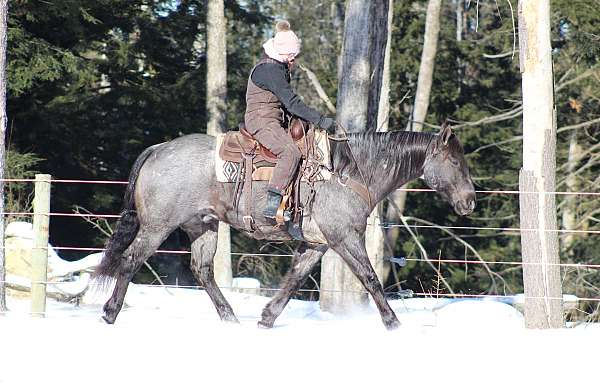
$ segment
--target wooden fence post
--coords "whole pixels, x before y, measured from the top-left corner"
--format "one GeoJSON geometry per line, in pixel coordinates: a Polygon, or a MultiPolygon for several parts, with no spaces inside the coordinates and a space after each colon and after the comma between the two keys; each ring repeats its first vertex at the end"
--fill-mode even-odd
{"type": "Polygon", "coordinates": [[[523,113],[523,166],[520,173],[520,217],[523,269],[525,301],[525,325],[529,328],[558,328],[564,326],[561,279],[558,251],[557,221],[555,195],[556,147],[556,113],[554,105],[554,97],[550,31],[551,20],[550,11],[550,0],[528,0],[519,2],[519,13],[518,18],[519,32],[520,67],[522,75],[523,113]]]}
{"type": "MultiPolygon", "coordinates": [[[[200,48],[204,43],[206,47],[206,110],[208,115],[207,134],[215,137],[226,130],[227,126],[226,116],[227,112],[227,20],[225,14],[225,4],[223,0],[208,0],[207,5],[207,15],[206,34],[199,34],[197,44],[200,48]]],[[[232,286],[231,245],[231,230],[228,224],[219,221],[217,250],[213,259],[215,280],[218,286],[227,288],[232,286]]]]}
{"type": "Polygon", "coordinates": [[[51,176],[46,174],[38,174],[35,178],[34,212],[33,223],[34,235],[31,259],[31,315],[35,317],[43,317],[46,309],[46,290],[48,255],[49,225],[50,199],[50,182],[51,176]]]}

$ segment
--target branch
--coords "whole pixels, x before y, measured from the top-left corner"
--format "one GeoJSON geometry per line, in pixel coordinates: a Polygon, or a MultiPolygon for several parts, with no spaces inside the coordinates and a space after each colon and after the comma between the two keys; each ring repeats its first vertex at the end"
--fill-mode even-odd
{"type": "Polygon", "coordinates": [[[113,233],[112,229],[106,218],[102,218],[94,217],[92,212],[85,208],[81,206],[75,205],[73,208],[74,213],[79,215],[87,222],[91,224],[94,228],[99,229],[101,233],[107,237],[110,237],[113,233]],[[82,215],[81,210],[90,215],[82,215]]]}
{"type": "Polygon", "coordinates": [[[568,161],[561,165],[558,169],[559,170],[566,170],[568,165],[572,163],[578,164],[580,161],[589,156],[598,149],[600,149],[600,143],[598,143],[584,151],[580,153],[579,154],[574,161],[568,161]]]}
{"type": "Polygon", "coordinates": [[[474,247],[464,240],[452,232],[451,230],[439,225],[414,217],[406,217],[414,221],[436,227],[443,231],[464,245],[473,252],[473,253],[481,263],[486,270],[490,276],[490,279],[492,283],[492,288],[494,292],[497,292],[497,286],[495,281],[494,276],[498,277],[503,282],[506,288],[506,283],[504,279],[499,275],[495,272],[492,271],[474,247]]]}
{"type": "MultiPolygon", "coordinates": [[[[88,289],[87,285],[83,290],[77,293],[71,294],[66,292],[60,291],[46,291],[46,296],[57,301],[64,302],[72,302],[72,301],[82,297],[88,289]]],[[[17,291],[29,293],[31,292],[31,288],[29,284],[19,283],[19,281],[7,281],[6,284],[7,288],[17,291]]]]}
{"type": "Polygon", "coordinates": [[[557,129],[557,133],[563,132],[565,131],[572,130],[592,125],[596,123],[600,123],[600,118],[595,118],[595,119],[588,121],[572,125],[562,127],[557,129]]]}
{"type": "Polygon", "coordinates": [[[507,140],[501,141],[486,145],[484,145],[480,147],[469,153],[470,154],[476,153],[483,150],[496,146],[500,146],[506,144],[522,140],[523,136],[517,136],[510,138],[507,140]]]}
{"type": "MultiPolygon", "coordinates": [[[[592,120],[572,125],[561,127],[557,129],[557,134],[565,131],[578,129],[580,128],[589,126],[600,122],[600,117],[592,120]]],[[[476,153],[482,150],[487,149],[491,147],[498,146],[522,140],[524,136],[516,136],[505,140],[494,143],[482,146],[469,153],[469,154],[476,153]]],[[[459,126],[454,127],[458,128],[459,126]]]]}
{"type": "Polygon", "coordinates": [[[403,224],[408,231],[418,247],[421,251],[422,254],[426,261],[436,273],[438,277],[438,280],[441,280],[451,294],[455,294],[453,290],[441,274],[438,268],[437,269],[429,259],[426,251],[412,230],[406,222],[406,218],[401,214],[400,218],[403,224]]]}
{"type": "Polygon", "coordinates": [[[593,68],[584,72],[580,75],[568,81],[562,83],[556,86],[555,92],[557,92],[569,85],[577,82],[581,80],[597,74],[598,69],[597,68],[593,68]]]}
{"type": "Polygon", "coordinates": [[[523,108],[520,103],[518,106],[508,111],[503,113],[482,118],[476,121],[470,122],[454,122],[459,124],[455,126],[452,126],[453,129],[457,129],[465,127],[474,127],[479,125],[497,122],[506,120],[514,118],[519,116],[522,114],[523,108]]]}
{"type": "Polygon", "coordinates": [[[403,216],[395,202],[391,198],[389,204],[396,209],[397,213],[398,213],[403,224],[410,234],[413,239],[420,250],[425,260],[428,264],[436,273],[438,277],[438,280],[441,280],[451,294],[455,294],[453,290],[447,282],[440,272],[433,264],[430,260],[425,249],[419,241],[417,237],[413,232],[406,222],[405,217],[403,216]]]}
{"type": "Polygon", "coordinates": [[[592,167],[600,160],[600,156],[595,156],[588,159],[585,164],[584,164],[574,171],[569,173],[568,175],[557,183],[557,187],[561,187],[571,175],[575,175],[576,176],[578,175],[587,169],[592,167]]]}
{"type": "Polygon", "coordinates": [[[305,72],[313,85],[317,93],[321,99],[325,104],[331,113],[334,114],[336,113],[336,109],[327,95],[319,81],[316,75],[309,69],[302,64],[298,64],[299,68],[305,72]]]}
{"type": "Polygon", "coordinates": [[[511,14],[511,18],[513,34],[513,39],[512,56],[513,60],[516,51],[516,47],[517,35],[515,23],[514,10],[512,4],[510,0],[507,0],[508,3],[510,8],[511,14]]]}
{"type": "MultiPolygon", "coordinates": [[[[100,218],[92,216],[82,215],[81,210],[88,214],[94,214],[88,210],[84,207],[76,205],[73,210],[76,214],[80,214],[83,219],[90,224],[95,228],[101,231],[104,235],[108,237],[112,236],[113,232],[111,227],[106,218],[100,218]]],[[[143,263],[149,270],[161,286],[165,286],[162,280],[158,274],[150,265],[147,261],[143,263]]],[[[173,295],[169,290],[165,290],[170,294],[173,295]]]]}
{"type": "Polygon", "coordinates": [[[512,51],[508,52],[499,54],[488,54],[484,53],[483,56],[485,58],[491,59],[508,57],[509,56],[514,55],[514,51],[512,51]]]}

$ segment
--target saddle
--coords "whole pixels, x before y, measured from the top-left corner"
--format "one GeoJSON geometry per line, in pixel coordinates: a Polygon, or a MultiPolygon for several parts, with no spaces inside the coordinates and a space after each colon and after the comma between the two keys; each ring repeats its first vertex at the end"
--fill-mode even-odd
{"type": "MultiPolygon", "coordinates": [[[[252,136],[246,129],[244,123],[240,123],[237,130],[233,129],[224,134],[220,142],[218,157],[220,161],[216,164],[218,181],[225,182],[236,182],[236,188],[234,194],[234,208],[239,209],[239,198],[244,194],[243,220],[246,230],[253,233],[257,230],[253,215],[252,180],[270,180],[273,169],[278,160],[276,156],[256,140],[252,136]]],[[[300,181],[308,182],[311,187],[315,181],[324,180],[322,168],[331,169],[328,138],[324,131],[317,131],[305,121],[299,118],[293,118],[290,122],[287,130],[300,150],[302,156],[300,165],[289,186],[284,193],[283,199],[276,216],[276,224],[281,226],[289,222],[295,225],[295,229],[288,225],[288,231],[295,239],[303,239],[293,235],[291,231],[302,232],[299,226],[302,209],[300,202],[300,181]]]]}
{"type": "MultiPolygon", "coordinates": [[[[268,149],[263,146],[246,130],[245,123],[241,122],[238,126],[238,131],[233,130],[226,133],[219,151],[220,157],[225,161],[238,162],[242,162],[245,154],[251,153],[256,155],[252,163],[264,166],[274,166],[278,161],[277,157],[268,149]]],[[[307,144],[314,142],[314,130],[310,127],[309,123],[299,118],[292,118],[288,131],[292,137],[302,154],[303,159],[306,159],[311,148],[307,148],[307,144]]]]}

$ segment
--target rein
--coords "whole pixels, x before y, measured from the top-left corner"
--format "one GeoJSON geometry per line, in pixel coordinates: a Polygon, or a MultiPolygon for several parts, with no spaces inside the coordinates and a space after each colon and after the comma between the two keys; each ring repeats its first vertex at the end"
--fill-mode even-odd
{"type": "MultiPolygon", "coordinates": [[[[366,200],[370,209],[374,207],[371,196],[371,192],[367,184],[365,177],[362,172],[359,166],[352,150],[348,141],[348,134],[345,127],[340,123],[336,120],[336,125],[343,131],[344,137],[339,137],[328,136],[328,138],[333,140],[338,141],[346,142],[351,156],[361,177],[362,182],[362,186],[364,187],[365,191],[363,191],[355,185],[349,186],[362,197],[365,198],[364,194],[366,194],[366,200]]],[[[361,184],[356,182],[352,179],[348,177],[346,181],[350,183],[354,182],[359,185],[361,184]]],[[[341,181],[340,183],[344,185],[341,181]]]]}

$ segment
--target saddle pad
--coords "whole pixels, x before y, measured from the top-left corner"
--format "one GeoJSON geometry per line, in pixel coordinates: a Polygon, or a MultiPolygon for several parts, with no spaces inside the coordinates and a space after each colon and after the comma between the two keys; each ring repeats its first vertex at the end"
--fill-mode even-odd
{"type": "MultiPolygon", "coordinates": [[[[332,166],[330,153],[329,142],[326,131],[315,131],[315,158],[318,159],[321,166],[319,172],[313,173],[309,171],[305,171],[301,180],[306,181],[311,175],[313,181],[329,180],[332,177],[330,171],[332,166]]],[[[214,138],[216,139],[215,148],[215,169],[218,182],[227,183],[237,182],[238,175],[242,174],[241,181],[243,181],[243,176],[244,172],[240,172],[241,163],[230,161],[225,161],[219,153],[226,134],[219,134],[214,138]]],[[[258,181],[266,181],[270,180],[272,174],[273,166],[266,166],[265,162],[253,165],[253,180],[258,181]]]]}

